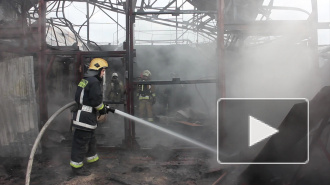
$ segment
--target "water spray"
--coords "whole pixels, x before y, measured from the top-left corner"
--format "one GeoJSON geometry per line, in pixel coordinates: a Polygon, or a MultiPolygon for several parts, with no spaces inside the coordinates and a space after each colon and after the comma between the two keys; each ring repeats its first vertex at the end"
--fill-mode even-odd
{"type": "Polygon", "coordinates": [[[161,127],[149,122],[137,117],[131,115],[116,109],[112,108],[113,107],[108,107],[108,110],[113,113],[117,114],[128,119],[135,121],[150,127],[156,129],[160,131],[176,137],[180,139],[195,145],[199,147],[203,148],[215,154],[217,153],[217,150],[200,142],[196,141],[192,139],[177,133],[162,127],[161,127]]]}

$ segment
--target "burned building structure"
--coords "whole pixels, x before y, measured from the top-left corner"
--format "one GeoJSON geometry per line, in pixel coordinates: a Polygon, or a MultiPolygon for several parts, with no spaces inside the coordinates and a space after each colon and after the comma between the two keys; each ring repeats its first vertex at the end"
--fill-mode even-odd
{"type": "MultiPolygon", "coordinates": [[[[110,64],[103,87],[105,98],[109,88],[108,83],[113,72],[117,72],[125,87],[124,99],[120,103],[120,109],[128,114],[137,115],[136,86],[142,83],[156,85],[157,101],[154,106],[156,124],[197,140],[216,149],[221,141],[235,137],[227,134],[226,129],[217,119],[217,100],[221,98],[305,98],[311,101],[310,129],[313,135],[310,139],[310,152],[317,152],[311,155],[309,165],[302,165],[288,169],[287,176],[276,172],[284,170],[279,165],[277,170],[267,170],[270,166],[254,166],[234,168],[220,166],[212,153],[207,157],[193,146],[130,120],[110,115],[98,131],[99,147],[103,150],[125,150],[129,152],[143,148],[166,153],[168,148],[172,151],[184,151],[197,158],[187,157],[180,162],[185,165],[188,158],[195,161],[207,161],[208,169],[203,172],[192,170],[200,175],[185,179],[185,183],[192,181],[196,184],[209,184],[208,177],[212,176],[215,184],[262,184],[299,183],[304,180],[314,182],[309,168],[318,169],[320,163],[329,163],[328,131],[327,122],[329,113],[323,110],[328,110],[329,82],[329,44],[319,45],[318,41],[321,31],[330,31],[329,22],[319,22],[317,0],[306,0],[309,8],[277,5],[275,0],[171,0],[166,2],[158,0],[82,0],[72,1],[30,0],[2,0],[0,4],[0,39],[1,101],[0,157],[28,157],[34,142],[43,126],[54,112],[73,99],[76,86],[83,74],[84,67],[95,57],[105,58],[110,64]],[[141,82],[137,79],[145,68],[152,72],[152,81],[141,82]],[[298,17],[272,18],[273,12],[294,12],[298,17]],[[314,156],[322,156],[318,161],[314,161],[314,156]],[[231,180],[240,178],[241,182],[231,180]]],[[[40,155],[53,146],[67,148],[70,141],[70,109],[55,119],[51,129],[45,134],[38,151],[40,155]]],[[[254,155],[256,159],[272,152],[267,142],[260,147],[254,155]]],[[[167,181],[147,181],[156,184],[181,184],[166,177],[167,181]]],[[[285,128],[285,116],[290,115],[287,111],[277,124],[285,128]]],[[[126,184],[133,183],[118,176],[111,178],[126,184]]],[[[330,182],[323,174],[319,176],[325,183],[330,182]]],[[[322,167],[320,174],[328,169],[322,167]]],[[[105,102],[112,104],[106,97],[105,102]]],[[[149,163],[150,158],[143,158],[149,163]]],[[[145,168],[136,169],[144,172],[145,168]]],[[[161,154],[154,154],[160,158],[161,154]]],[[[168,163],[161,165],[173,165],[168,163]]]]}

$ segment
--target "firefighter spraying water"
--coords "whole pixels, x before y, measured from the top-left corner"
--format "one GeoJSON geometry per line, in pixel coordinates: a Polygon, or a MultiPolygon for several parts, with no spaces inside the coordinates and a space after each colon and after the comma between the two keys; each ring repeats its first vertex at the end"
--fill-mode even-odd
{"type": "MultiPolygon", "coordinates": [[[[105,105],[105,111],[106,113],[111,112],[115,114],[117,114],[128,119],[138,122],[145,125],[176,137],[187,142],[207,150],[215,154],[217,153],[217,150],[211,147],[199,142],[192,139],[179,134],[164,128],[158,126],[154,124],[126,113],[109,106],[110,105],[105,105]]],[[[49,119],[45,124],[35,141],[32,149],[30,155],[27,168],[26,177],[26,185],[30,185],[30,177],[32,169],[34,156],[38,145],[45,131],[55,118],[56,117],[62,112],[66,109],[71,107],[75,105],[76,102],[70,102],[70,103],[64,106],[52,115],[49,119]]],[[[228,157],[237,155],[237,153],[235,154],[229,155],[222,152],[218,154],[228,157]]]]}

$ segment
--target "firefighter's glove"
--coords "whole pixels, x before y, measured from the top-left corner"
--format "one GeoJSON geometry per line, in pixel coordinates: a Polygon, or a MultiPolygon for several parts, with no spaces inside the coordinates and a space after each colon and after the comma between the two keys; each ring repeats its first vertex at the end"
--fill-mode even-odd
{"type": "Polygon", "coordinates": [[[104,105],[102,109],[100,111],[99,109],[99,114],[102,115],[106,114],[107,112],[107,105],[104,105]]]}
{"type": "Polygon", "coordinates": [[[115,112],[115,108],[113,107],[108,106],[110,105],[105,106],[107,107],[107,113],[110,112],[114,113],[115,112]]]}
{"type": "Polygon", "coordinates": [[[74,105],[71,109],[70,111],[72,112],[76,112],[80,109],[78,109],[78,104],[77,103],[75,104],[74,105]]]}

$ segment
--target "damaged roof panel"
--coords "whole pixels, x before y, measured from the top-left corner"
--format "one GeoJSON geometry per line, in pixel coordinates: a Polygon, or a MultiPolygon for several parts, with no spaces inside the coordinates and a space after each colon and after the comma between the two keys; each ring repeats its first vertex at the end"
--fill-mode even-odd
{"type": "Polygon", "coordinates": [[[2,102],[0,106],[0,111],[1,121],[0,125],[2,129],[0,129],[0,156],[28,156],[30,151],[30,147],[33,143],[38,133],[38,114],[34,81],[33,60],[32,56],[25,56],[27,57],[12,58],[0,63],[0,68],[8,68],[1,73],[0,74],[0,83],[2,87],[0,91],[0,95],[2,102]]]}

